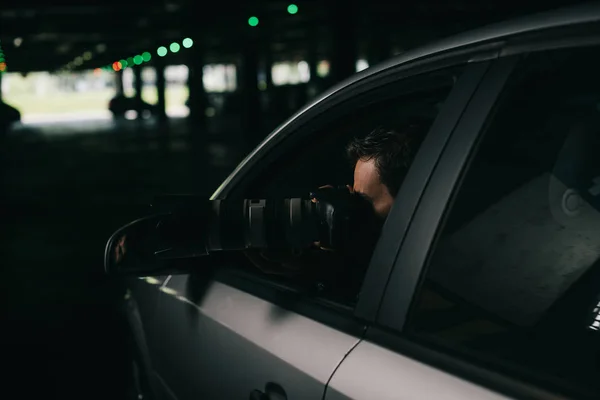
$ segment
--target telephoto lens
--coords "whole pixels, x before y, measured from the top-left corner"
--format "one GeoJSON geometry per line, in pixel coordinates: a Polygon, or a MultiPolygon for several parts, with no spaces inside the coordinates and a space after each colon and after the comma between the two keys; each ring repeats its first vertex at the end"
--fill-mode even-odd
{"type": "Polygon", "coordinates": [[[309,248],[318,238],[318,216],[315,211],[316,206],[310,199],[294,198],[282,199],[244,199],[240,201],[230,200],[213,200],[208,241],[208,251],[254,249],[309,248]]]}
{"type": "Polygon", "coordinates": [[[162,224],[163,241],[177,247],[192,249],[199,254],[203,251],[212,252],[254,249],[305,249],[313,247],[317,241],[323,247],[335,250],[352,250],[355,246],[366,244],[371,231],[370,227],[374,221],[372,204],[362,196],[351,192],[345,187],[338,188],[328,187],[319,189],[306,198],[235,199],[209,200],[199,198],[195,196],[166,196],[161,198],[157,210],[170,213],[171,217],[162,224]]]}

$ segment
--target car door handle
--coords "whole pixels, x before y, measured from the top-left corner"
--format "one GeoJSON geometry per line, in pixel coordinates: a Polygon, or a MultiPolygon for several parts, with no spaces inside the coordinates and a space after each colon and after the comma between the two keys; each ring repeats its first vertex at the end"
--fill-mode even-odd
{"type": "Polygon", "coordinates": [[[265,386],[264,392],[257,389],[253,390],[250,394],[249,400],[287,400],[287,396],[285,390],[281,386],[277,384],[272,382],[268,382],[265,386]]]}

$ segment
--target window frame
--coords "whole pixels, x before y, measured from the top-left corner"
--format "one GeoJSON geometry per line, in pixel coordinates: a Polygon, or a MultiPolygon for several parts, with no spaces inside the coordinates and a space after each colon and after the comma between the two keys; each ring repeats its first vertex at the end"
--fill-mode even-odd
{"type": "MultiPolygon", "coordinates": [[[[308,126],[318,121],[323,125],[330,121],[337,119],[341,114],[338,107],[343,106],[348,103],[357,102],[356,98],[367,94],[377,89],[384,89],[388,85],[396,86],[399,82],[407,80],[429,73],[441,70],[497,58],[504,43],[502,39],[437,53],[427,57],[417,59],[378,71],[364,78],[349,82],[340,89],[332,88],[325,94],[323,99],[306,106],[278,127],[246,157],[216,190],[211,199],[222,199],[228,197],[235,196],[244,190],[244,182],[255,179],[259,172],[263,170],[276,159],[280,157],[281,152],[292,148],[310,133],[308,126]]],[[[367,72],[360,72],[359,76],[367,72]]]]}
{"type": "MultiPolygon", "coordinates": [[[[404,68],[347,86],[317,109],[303,114],[281,132],[281,136],[289,140],[279,142],[262,151],[270,154],[257,156],[255,160],[249,160],[252,165],[243,173],[245,182],[251,182],[261,171],[265,171],[272,162],[281,157],[299,141],[312,133],[319,132],[317,128],[350,113],[358,107],[363,106],[364,99],[381,99],[382,93],[388,98],[401,97],[400,86],[414,87],[415,78],[420,78],[427,73],[462,67],[457,80],[428,132],[427,137],[436,129],[436,138],[447,139],[480,81],[489,66],[490,48],[489,44],[467,51],[462,50],[457,57],[445,58],[421,65],[419,61],[414,68],[408,71],[404,68]],[[486,54],[480,61],[469,63],[473,56],[486,54]],[[273,150],[284,148],[278,152],[273,150]]],[[[353,312],[347,313],[336,307],[329,306],[319,299],[311,298],[299,300],[298,294],[284,288],[280,283],[269,281],[268,277],[242,271],[226,269],[217,271],[214,279],[286,308],[346,332],[355,334],[364,328],[364,322],[374,321],[376,309],[362,304],[379,304],[392,266],[380,260],[387,259],[390,263],[393,257],[374,256],[368,270],[370,285],[363,286],[360,297],[353,312]]],[[[401,216],[406,219],[406,228],[415,209],[425,185],[441,153],[439,141],[430,139],[421,146],[415,160],[424,168],[426,176],[412,168],[403,184],[414,188],[404,199],[408,205],[404,205],[401,216]]],[[[389,246],[399,248],[398,229],[393,229],[379,239],[387,244],[375,252],[389,251],[389,246]]],[[[218,197],[235,196],[237,191],[245,190],[235,176],[233,188],[225,188],[218,197]]],[[[497,55],[497,44],[493,44],[492,58],[497,55]]]]}
{"type": "Polygon", "coordinates": [[[512,56],[495,61],[481,83],[458,123],[439,160],[425,190],[395,261],[377,318],[378,323],[390,329],[400,332],[404,330],[408,313],[418,289],[421,278],[424,273],[429,252],[433,247],[438,228],[442,224],[447,206],[455,189],[460,183],[460,179],[472,149],[484,126],[502,90],[505,86],[520,56],[512,56]]]}
{"type": "MultiPolygon", "coordinates": [[[[493,107],[511,81],[512,75],[519,61],[523,60],[529,53],[600,45],[599,24],[593,24],[593,30],[587,25],[557,28],[540,34],[508,38],[499,58],[493,62],[492,68],[464,113],[447,146],[425,191],[423,199],[415,212],[413,221],[394,264],[389,284],[384,295],[375,326],[368,329],[365,338],[397,351],[507,395],[519,398],[544,399],[550,398],[561,399],[569,395],[589,395],[565,381],[558,384],[562,394],[552,392],[541,383],[549,380],[540,372],[527,373],[531,378],[535,377],[536,383],[530,383],[531,379],[520,380],[493,367],[484,367],[446,349],[438,349],[435,345],[418,342],[405,336],[408,313],[415,303],[427,265],[429,254],[435,246],[439,231],[443,225],[452,196],[461,183],[466,169],[485,130],[485,124],[493,114],[493,107]],[[400,293],[403,301],[397,300],[400,293]]],[[[508,367],[518,374],[518,368],[508,367]]]]}

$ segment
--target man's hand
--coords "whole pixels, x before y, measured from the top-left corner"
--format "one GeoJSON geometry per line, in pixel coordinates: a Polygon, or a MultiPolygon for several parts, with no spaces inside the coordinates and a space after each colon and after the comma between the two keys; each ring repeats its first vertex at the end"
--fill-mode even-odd
{"type": "MultiPolygon", "coordinates": [[[[313,244],[318,248],[325,251],[333,251],[335,250],[327,247],[321,246],[321,242],[318,241],[313,244]]],[[[319,189],[324,189],[329,188],[334,189],[334,185],[325,185],[318,188],[319,189]]],[[[354,190],[352,186],[348,185],[346,185],[346,187],[350,193],[354,193],[354,190]]],[[[313,196],[311,196],[311,200],[313,203],[317,203],[319,201],[313,196]]],[[[313,195],[312,192],[311,195],[313,195]]]]}

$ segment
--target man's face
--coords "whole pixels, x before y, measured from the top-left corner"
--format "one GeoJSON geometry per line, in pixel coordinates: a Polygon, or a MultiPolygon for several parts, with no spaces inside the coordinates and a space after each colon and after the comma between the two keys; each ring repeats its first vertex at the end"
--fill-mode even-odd
{"type": "Polygon", "coordinates": [[[394,200],[387,187],[381,182],[379,173],[374,162],[376,161],[372,160],[358,160],[355,166],[354,173],[354,182],[353,191],[362,194],[372,202],[377,215],[384,219],[386,218],[390,210],[394,200]]]}

